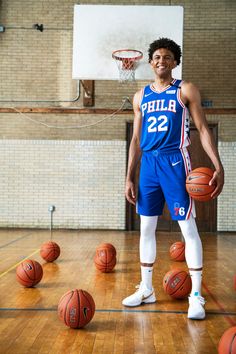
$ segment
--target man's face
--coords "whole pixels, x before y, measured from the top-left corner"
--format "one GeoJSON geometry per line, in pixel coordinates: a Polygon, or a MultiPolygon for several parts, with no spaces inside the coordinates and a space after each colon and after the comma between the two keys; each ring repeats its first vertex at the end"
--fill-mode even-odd
{"type": "Polygon", "coordinates": [[[172,69],[173,69],[177,66],[177,62],[174,58],[174,54],[169,50],[164,48],[160,48],[153,53],[152,59],[150,63],[155,72],[158,76],[164,76],[171,73],[172,69]]]}

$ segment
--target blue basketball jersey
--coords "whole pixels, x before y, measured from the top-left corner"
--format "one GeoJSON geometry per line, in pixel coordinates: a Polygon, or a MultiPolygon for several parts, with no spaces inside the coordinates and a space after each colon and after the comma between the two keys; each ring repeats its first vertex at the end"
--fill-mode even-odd
{"type": "Polygon", "coordinates": [[[142,124],[141,141],[140,146],[143,151],[157,150],[168,151],[184,148],[190,144],[189,133],[189,124],[190,120],[188,108],[184,104],[181,99],[180,95],[182,80],[173,80],[171,84],[161,91],[157,91],[153,85],[153,84],[144,87],[143,94],[140,104],[140,109],[142,113],[142,124]]]}

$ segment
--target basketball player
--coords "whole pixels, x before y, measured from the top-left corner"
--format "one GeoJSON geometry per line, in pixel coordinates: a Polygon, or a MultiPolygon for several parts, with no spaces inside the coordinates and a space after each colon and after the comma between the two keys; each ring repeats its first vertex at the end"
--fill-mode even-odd
{"type": "Polygon", "coordinates": [[[134,109],[134,128],[129,153],[128,168],[126,182],[126,197],[129,202],[135,205],[141,221],[140,230],[140,248],[141,282],[137,291],[122,301],[124,306],[137,306],[143,303],[154,303],[156,299],[152,283],[153,264],[156,258],[156,247],[155,232],[159,215],[162,214],[165,200],[169,209],[172,219],[178,221],[182,233],[185,240],[185,256],[192,282],[192,289],[189,299],[188,319],[205,319],[204,299],[201,295],[202,269],[203,265],[202,245],[195,222],[195,213],[193,200],[186,192],[185,184],[186,176],[191,169],[191,165],[187,147],[190,143],[189,134],[189,120],[191,116],[200,135],[201,144],[215,167],[214,174],[210,184],[215,183],[216,187],[211,197],[216,198],[222,190],[224,182],[224,172],[216,146],[209,129],[201,105],[200,91],[191,83],[186,81],[177,80],[172,77],[172,70],[180,64],[181,48],[173,41],[167,38],[160,38],[149,45],[149,61],[155,75],[155,81],[137,92],[134,97],[133,105],[134,109]],[[138,196],[137,201],[134,182],[135,169],[140,158],[141,162],[139,181],[138,196]]]}

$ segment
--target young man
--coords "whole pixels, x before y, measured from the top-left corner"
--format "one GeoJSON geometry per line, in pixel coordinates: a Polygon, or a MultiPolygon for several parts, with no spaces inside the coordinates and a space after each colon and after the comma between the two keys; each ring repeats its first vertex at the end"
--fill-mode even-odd
{"type": "Polygon", "coordinates": [[[134,128],[130,147],[126,185],[126,197],[129,202],[135,205],[141,221],[140,230],[140,247],[141,281],[139,288],[135,293],[123,300],[123,306],[137,306],[143,303],[151,303],[156,301],[154,290],[152,286],[152,273],[156,255],[156,246],[155,233],[158,217],[162,212],[166,200],[172,219],[178,221],[182,233],[185,240],[185,255],[192,281],[192,289],[189,299],[188,319],[205,319],[204,305],[205,301],[201,294],[202,268],[203,264],[202,255],[202,245],[195,222],[195,213],[193,200],[186,192],[185,184],[186,176],[191,169],[190,159],[186,147],[190,144],[189,135],[189,117],[191,116],[200,135],[201,144],[215,167],[214,174],[210,184],[215,183],[216,187],[211,197],[216,198],[222,190],[224,182],[224,172],[216,146],[209,129],[201,105],[201,100],[199,91],[192,83],[172,78],[172,70],[180,63],[181,49],[175,42],[167,38],[160,38],[149,45],[149,61],[155,75],[155,81],[135,94],[133,103],[134,111],[134,128]],[[141,163],[139,180],[138,199],[136,199],[134,180],[135,170],[140,157],[141,163]]]}

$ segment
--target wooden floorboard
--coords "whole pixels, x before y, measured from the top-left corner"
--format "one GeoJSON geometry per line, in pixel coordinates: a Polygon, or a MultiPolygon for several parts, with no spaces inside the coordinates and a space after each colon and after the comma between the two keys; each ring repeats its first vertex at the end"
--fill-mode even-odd
{"type": "Polygon", "coordinates": [[[50,239],[49,230],[7,229],[0,229],[0,352],[12,354],[38,353],[67,354],[73,353],[82,354],[130,354],[134,353],[147,354],[212,354],[216,353],[219,340],[226,329],[236,325],[236,293],[233,280],[236,273],[236,233],[203,234],[204,257],[203,294],[207,301],[206,308],[207,315],[204,321],[187,320],[187,300],[174,300],[164,293],[162,283],[164,275],[172,268],[187,269],[185,262],[172,262],[169,257],[169,249],[172,243],[181,239],[180,233],[157,232],[157,261],[154,268],[154,285],[158,299],[157,303],[129,309],[122,306],[122,299],[133,292],[140,279],[138,246],[140,241],[138,232],[79,230],[53,230],[52,239],[60,245],[62,255],[53,263],[47,263],[40,258],[39,250],[42,243],[50,239]],[[96,304],[96,311],[93,319],[85,328],[76,330],[68,328],[58,319],[57,306],[60,297],[67,291],[76,288],[84,289],[92,295],[96,304]],[[17,265],[25,258],[31,258],[40,262],[44,270],[43,280],[34,288],[24,288],[16,280],[15,274],[17,265]],[[93,260],[96,247],[103,242],[111,242],[117,248],[117,265],[112,273],[101,273],[95,268],[93,260]]]}

